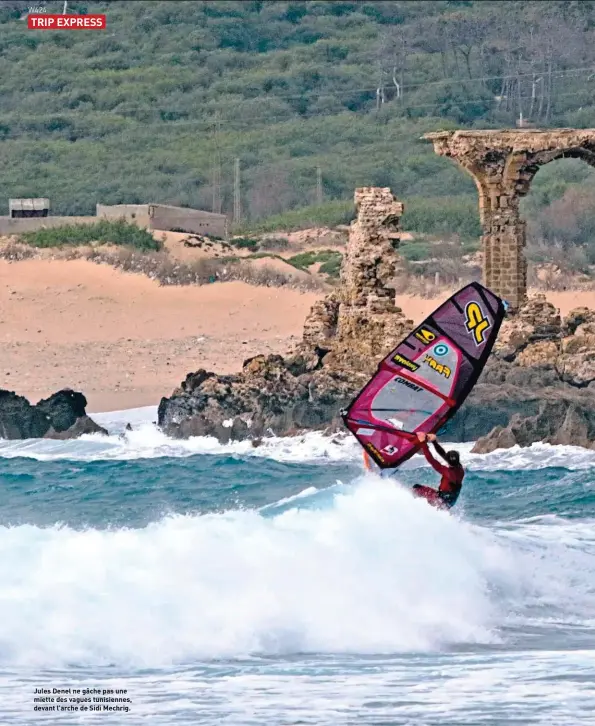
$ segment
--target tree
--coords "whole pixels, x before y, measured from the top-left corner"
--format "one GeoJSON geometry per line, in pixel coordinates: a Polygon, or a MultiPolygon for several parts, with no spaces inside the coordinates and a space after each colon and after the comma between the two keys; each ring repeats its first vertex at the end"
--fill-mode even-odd
{"type": "Polygon", "coordinates": [[[471,59],[474,52],[479,56],[488,35],[488,22],[485,18],[462,12],[454,12],[445,17],[444,34],[449,41],[458,74],[460,75],[458,56],[463,59],[466,72],[469,79],[473,78],[471,59]]]}
{"type": "Polygon", "coordinates": [[[381,36],[374,54],[377,73],[378,85],[376,93],[377,101],[376,107],[379,108],[392,98],[403,101],[405,80],[411,43],[410,36],[406,29],[400,26],[395,26],[381,36]]]}

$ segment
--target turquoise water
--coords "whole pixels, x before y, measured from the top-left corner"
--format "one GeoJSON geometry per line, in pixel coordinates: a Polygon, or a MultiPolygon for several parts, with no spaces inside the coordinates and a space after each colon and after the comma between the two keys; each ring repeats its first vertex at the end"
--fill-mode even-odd
{"type": "Polygon", "coordinates": [[[292,439],[270,439],[258,450],[245,443],[223,447],[206,438],[181,443],[168,440],[150,424],[154,411],[140,411],[102,417],[114,435],[107,439],[88,437],[75,442],[0,442],[0,576],[0,706],[2,723],[203,724],[587,724],[595,719],[595,453],[570,448],[542,446],[478,456],[458,446],[469,471],[460,501],[452,514],[437,511],[408,494],[412,483],[436,483],[435,474],[417,457],[406,465],[395,480],[363,473],[358,446],[351,438],[328,439],[318,434],[292,439]],[[112,689],[130,712],[35,712],[34,688],[112,689]],[[127,436],[119,435],[128,419],[136,428],[127,436]]]}

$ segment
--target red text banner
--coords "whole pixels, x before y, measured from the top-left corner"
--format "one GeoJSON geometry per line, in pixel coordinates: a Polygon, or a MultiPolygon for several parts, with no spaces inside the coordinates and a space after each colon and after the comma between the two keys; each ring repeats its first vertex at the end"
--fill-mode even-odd
{"type": "Polygon", "coordinates": [[[35,30],[106,30],[106,15],[102,14],[71,15],[67,14],[47,14],[31,14],[27,16],[28,25],[28,29],[35,30]]]}

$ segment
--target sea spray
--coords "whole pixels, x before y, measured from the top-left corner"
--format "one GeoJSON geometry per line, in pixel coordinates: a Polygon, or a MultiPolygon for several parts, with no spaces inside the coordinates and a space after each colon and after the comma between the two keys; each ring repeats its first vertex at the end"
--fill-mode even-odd
{"type": "MultiPolygon", "coordinates": [[[[15,555],[2,564],[3,589],[0,595],[0,658],[5,664],[116,663],[159,665],[197,658],[238,657],[253,654],[305,652],[386,652],[435,649],[462,642],[492,642],[498,611],[487,590],[494,558],[493,545],[483,541],[473,528],[416,500],[397,485],[371,477],[347,494],[336,494],[332,506],[321,509],[291,509],[269,519],[252,510],[197,516],[169,516],[142,529],[75,531],[69,528],[0,528],[0,548],[15,555]]],[[[503,552],[498,567],[510,567],[503,552]]]]}

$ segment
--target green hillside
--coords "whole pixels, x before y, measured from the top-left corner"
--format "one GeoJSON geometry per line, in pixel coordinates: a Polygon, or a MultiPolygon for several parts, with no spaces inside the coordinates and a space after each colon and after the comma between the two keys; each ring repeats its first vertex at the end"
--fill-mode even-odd
{"type": "MultiPolygon", "coordinates": [[[[0,212],[6,213],[8,196],[49,196],[54,214],[92,214],[96,203],[160,202],[212,209],[214,169],[221,168],[221,209],[232,214],[234,158],[240,158],[243,223],[264,226],[276,214],[296,225],[315,220],[340,222],[349,219],[354,186],[388,184],[407,205],[407,226],[420,232],[471,237],[478,233],[475,184],[450,161],[435,156],[430,144],[419,139],[424,132],[445,128],[513,126],[519,114],[541,126],[595,126],[595,2],[389,2],[280,2],[211,0],[204,2],[69,2],[69,12],[106,12],[107,31],[29,31],[22,17],[32,3],[7,1],[0,4],[0,212]],[[317,209],[316,180],[316,167],[322,170],[324,205],[317,209]]],[[[572,165],[562,174],[538,175],[528,209],[531,214],[595,185],[587,167],[572,165]]],[[[49,13],[62,11],[62,1],[44,3],[49,13]]]]}

